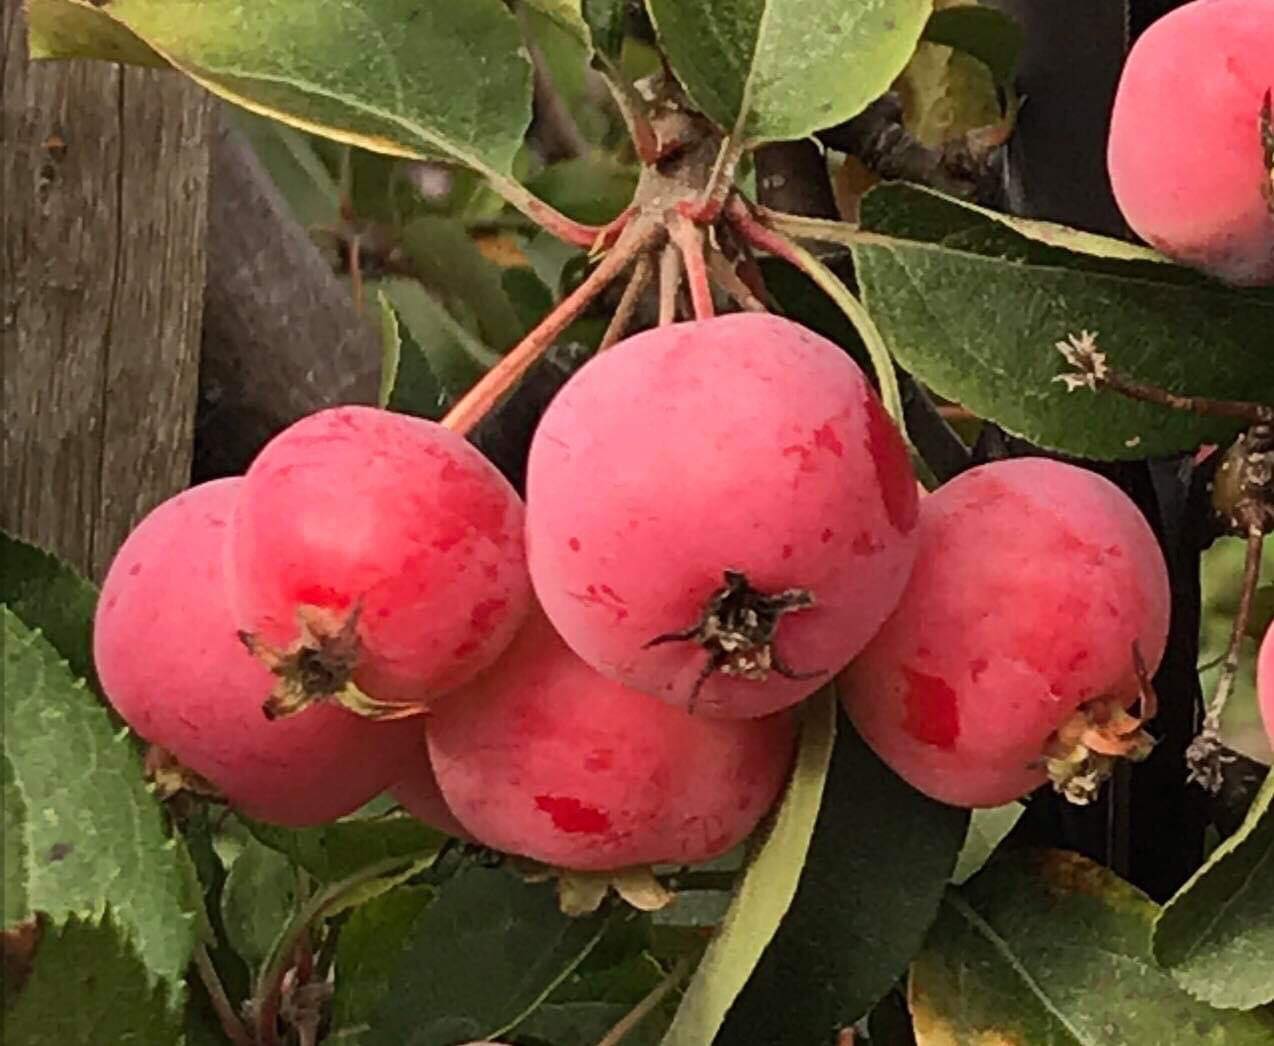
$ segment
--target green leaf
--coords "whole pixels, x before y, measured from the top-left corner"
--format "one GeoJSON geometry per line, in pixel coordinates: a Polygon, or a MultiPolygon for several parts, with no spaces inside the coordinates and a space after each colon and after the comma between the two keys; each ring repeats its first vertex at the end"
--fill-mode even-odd
{"type": "Polygon", "coordinates": [[[89,3],[81,3],[74,0],[27,0],[25,7],[28,26],[29,53],[32,59],[85,58],[162,68],[170,63],[125,26],[116,21],[111,14],[89,3]]]}
{"type": "Polygon", "coordinates": [[[98,595],[97,588],[66,563],[52,554],[0,530],[0,602],[6,605],[29,627],[38,629],[66,661],[73,674],[95,682],[92,655],[92,629],[98,595]]]}
{"type": "Polygon", "coordinates": [[[626,11],[628,0],[583,0],[584,16],[590,28],[594,47],[603,54],[617,60],[621,57],[625,41],[626,11]]]}
{"type": "Polygon", "coordinates": [[[378,817],[350,818],[311,828],[289,829],[243,819],[246,826],[257,841],[283,854],[323,883],[335,882],[351,877],[365,867],[399,857],[406,863],[434,857],[447,840],[446,836],[402,812],[378,817]]]}
{"type": "Polygon", "coordinates": [[[1269,774],[1241,826],[1212,853],[1207,862],[1166,905],[1155,921],[1153,943],[1155,958],[1187,992],[1221,1008],[1248,1009],[1274,1001],[1274,774],[1269,774]]]}
{"type": "Polygon", "coordinates": [[[826,791],[794,901],[715,1042],[721,1046],[746,1046],[758,1043],[798,1046],[827,1041],[827,1029],[848,1026],[864,1016],[897,981],[920,948],[933,921],[966,834],[968,813],[922,796],[888,769],[860,738],[842,714],[827,779],[826,791]],[[800,997],[799,1007],[775,1007],[774,999],[800,997]]]}
{"type": "Polygon", "coordinates": [[[448,1046],[465,1040],[495,1038],[520,1022],[562,982],[599,941],[608,926],[606,914],[573,919],[561,913],[551,884],[526,884],[505,871],[469,866],[446,883],[433,903],[416,919],[367,1032],[359,1041],[366,1046],[448,1046]]]}
{"type": "Polygon", "coordinates": [[[45,925],[30,977],[3,1018],[5,1042],[23,1046],[102,1046],[108,1044],[166,1044],[182,1042],[181,990],[153,981],[130,936],[107,912],[90,920],[73,916],[62,926],[45,925]]]}
{"type": "Polygon", "coordinates": [[[1164,1046],[1256,1046],[1274,1041],[1274,1015],[1221,1012],[1195,1001],[1154,965],[1150,950],[1151,925],[1159,909],[1147,897],[1097,864],[1070,852],[1017,852],[994,860],[964,887],[950,889],[923,952],[912,967],[910,1001],[919,1044],[994,1042],[1089,1046],[1122,1043],[1164,1046]]]}
{"type": "Polygon", "coordinates": [[[378,401],[383,408],[432,420],[439,420],[444,415],[450,401],[424,352],[408,330],[399,321],[398,314],[384,290],[377,292],[381,318],[382,356],[381,386],[378,401]]]}
{"type": "Polygon", "coordinates": [[[837,700],[830,686],[804,704],[801,737],[792,777],[768,835],[741,878],[733,903],[697,968],[662,1046],[697,1046],[714,1041],[719,1028],[780,927],[797,893],[823,798],[837,731],[837,700]]]}
{"type": "Polygon", "coordinates": [[[591,46],[590,28],[583,15],[580,0],[525,0],[527,6],[541,13],[586,46],[591,46]]]}
{"type": "Polygon", "coordinates": [[[228,943],[254,969],[268,957],[273,943],[289,920],[296,906],[298,879],[296,869],[286,856],[251,839],[228,870],[221,896],[221,915],[228,943]]]}
{"type": "Polygon", "coordinates": [[[1024,42],[1024,31],[1014,18],[999,9],[976,5],[948,7],[933,13],[924,29],[923,39],[929,42],[954,48],[976,58],[989,68],[997,83],[1004,86],[1011,83],[1024,42]]]}
{"type": "Polygon", "coordinates": [[[8,926],[38,911],[59,922],[69,915],[98,919],[109,904],[122,931],[135,941],[141,958],[155,975],[177,981],[188,962],[194,942],[194,918],[187,908],[187,888],[172,840],[165,839],[160,809],[145,789],[140,759],[124,734],[115,731],[105,709],[67,667],[43,635],[28,629],[7,607],[3,609],[4,685],[4,800],[5,812],[4,923],[8,926]]]}
{"type": "Polygon", "coordinates": [[[414,921],[436,895],[436,888],[427,885],[398,887],[355,910],[341,930],[337,946],[336,965],[341,974],[337,977],[332,1005],[332,1023],[337,1041],[354,1041],[358,1036],[356,1029],[365,1028],[385,994],[414,921]]]}
{"type": "Polygon", "coordinates": [[[704,113],[744,144],[800,138],[853,117],[887,89],[911,56],[933,6],[931,0],[646,0],[663,49],[692,100],[704,113]]]}
{"type": "MultiPolygon", "coordinates": [[[[471,387],[500,357],[455,319],[449,311],[424,289],[418,281],[394,278],[383,281],[382,289],[397,313],[400,335],[409,336],[440,383],[443,391],[450,400],[455,400],[471,387]]],[[[427,413],[427,383],[417,367],[418,359],[411,362],[417,373],[417,387],[423,394],[418,402],[415,395],[408,399],[404,390],[404,402],[411,406],[410,413],[427,413]]],[[[401,371],[404,358],[400,356],[399,366],[401,371]]]]}
{"type": "Polygon", "coordinates": [[[340,218],[340,192],[336,180],[323,161],[315,147],[316,139],[297,129],[240,108],[226,107],[227,119],[245,136],[289,206],[293,216],[304,227],[314,229],[334,226],[340,218]]]}
{"type": "Polygon", "coordinates": [[[896,360],[939,394],[1041,446],[1088,458],[1123,459],[1171,454],[1233,437],[1238,425],[1130,400],[1108,391],[1070,390],[1055,378],[1071,369],[1054,345],[1084,331],[1094,332],[1109,364],[1139,380],[1189,394],[1274,402],[1274,354],[1269,351],[1268,331],[1274,323],[1274,293],[1234,290],[1167,263],[1148,250],[1053,225],[1010,218],[915,187],[894,184],[877,187],[863,201],[862,228],[878,235],[860,236],[853,249],[862,297],[896,360]]]}
{"type": "MultiPolygon", "coordinates": [[[[413,221],[403,230],[402,245],[413,264],[417,276],[434,292],[464,304],[474,313],[482,342],[503,351],[513,346],[523,333],[519,317],[503,288],[500,269],[483,256],[460,223],[453,219],[438,217],[422,217],[413,221]]],[[[482,359],[489,366],[498,357],[488,351],[482,359]]]]}
{"type": "Polygon", "coordinates": [[[638,174],[637,170],[605,154],[594,153],[564,160],[549,166],[527,184],[530,189],[556,208],[577,221],[601,225],[613,220],[629,206],[634,196],[638,174]]]}
{"type": "Polygon", "coordinates": [[[321,0],[303,4],[280,0],[114,0],[104,8],[85,0],[28,0],[33,52],[41,57],[104,57],[104,50],[119,54],[126,40],[129,55],[154,52],[222,98],[285,123],[373,151],[413,158],[446,157],[498,178],[508,178],[530,117],[531,73],[515,18],[499,0],[379,0],[373,5],[321,0]]]}
{"type": "Polygon", "coordinates": [[[950,880],[957,885],[963,884],[983,867],[1020,818],[1025,809],[1021,803],[1012,802],[1001,806],[974,810],[969,821],[968,831],[950,880]]]}

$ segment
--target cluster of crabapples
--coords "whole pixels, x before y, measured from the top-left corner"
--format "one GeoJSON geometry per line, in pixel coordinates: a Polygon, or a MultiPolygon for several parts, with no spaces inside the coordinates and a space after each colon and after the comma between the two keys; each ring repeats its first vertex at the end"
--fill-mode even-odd
{"type": "Polygon", "coordinates": [[[1164,650],[1170,596],[1154,535],[1127,497],[1096,474],[1046,459],[1017,459],[974,468],[922,499],[905,443],[856,364],[838,346],[781,317],[741,313],[641,332],[587,362],[550,404],[530,445],[526,505],[486,458],[444,425],[366,407],[336,407],[303,419],[268,443],[243,477],[204,483],[159,506],[124,542],[103,585],[94,648],[103,688],[127,723],[251,817],[294,826],[345,816],[385,789],[418,818],[463,838],[560,868],[593,871],[711,859],[740,843],[773,805],[793,763],[799,702],[834,680],[855,726],[890,766],[928,795],[966,806],[1004,803],[1052,779],[1082,800],[1110,759],[1146,750],[1140,722],[1128,712],[1164,650]]]}

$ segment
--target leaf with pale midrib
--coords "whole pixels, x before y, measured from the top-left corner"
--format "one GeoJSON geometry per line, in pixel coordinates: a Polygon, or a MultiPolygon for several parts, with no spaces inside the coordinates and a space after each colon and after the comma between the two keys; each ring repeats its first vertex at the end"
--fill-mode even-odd
{"type": "Polygon", "coordinates": [[[1217,1007],[1248,1009],[1274,1001],[1274,773],[1269,774],[1239,830],[1212,853],[1207,862],[1164,908],[1155,922],[1153,948],[1157,961],[1170,971],[1177,983],[1198,997],[1217,1007]]]}
{"type": "Polygon", "coordinates": [[[866,745],[841,714],[823,801],[793,903],[745,988],[731,1008],[715,1046],[832,1046],[826,1030],[852,1025],[894,985],[924,941],[965,838],[969,814],[926,797],[896,776],[866,745]],[[801,998],[798,1007],[774,1007],[775,998],[801,998]]]}
{"type": "Polygon", "coordinates": [[[157,54],[222,97],[286,123],[375,151],[416,158],[444,156],[497,177],[509,177],[530,116],[531,71],[515,18],[499,0],[378,0],[372,5],[343,0],[303,3],[279,0],[117,0],[102,9],[85,0],[29,0],[32,53],[39,57],[123,57],[127,60],[157,54]]]}
{"type": "Polygon", "coordinates": [[[877,187],[863,199],[862,228],[879,235],[852,247],[864,301],[896,360],[936,392],[1038,445],[1079,456],[1103,459],[1138,459],[1190,450],[1206,442],[1223,443],[1236,433],[1238,424],[1133,401],[1109,391],[1069,390],[1055,378],[1071,369],[1054,344],[1085,331],[1092,331],[1111,365],[1139,380],[1185,394],[1274,402],[1274,292],[1236,290],[1167,263],[1146,249],[1052,225],[1013,219],[955,201],[928,190],[898,184],[877,187]]]}
{"type": "Polygon", "coordinates": [[[646,0],[662,46],[674,70],[696,105],[719,125],[747,144],[799,138],[852,117],[886,90],[910,58],[932,8],[931,0],[646,0]]]}
{"type": "Polygon", "coordinates": [[[792,777],[763,844],[746,867],[730,907],[691,980],[661,1046],[697,1046],[714,1041],[724,1019],[775,936],[795,897],[821,805],[836,736],[836,697],[828,686],[804,704],[800,742],[792,777]]]}
{"type": "Polygon", "coordinates": [[[1150,951],[1151,926],[1159,907],[1110,871],[1078,855],[1059,851],[1028,851],[998,857],[963,887],[949,889],[924,950],[912,967],[910,999],[918,1044],[1001,1042],[1065,1046],[1266,1046],[1274,1040],[1274,1015],[1216,1010],[1194,999],[1156,967],[1150,951]]]}
{"type": "Polygon", "coordinates": [[[115,730],[104,707],[81,681],[77,681],[52,646],[5,607],[3,611],[4,771],[5,828],[4,919],[8,926],[34,912],[45,912],[57,923],[69,916],[98,917],[109,903],[121,930],[135,940],[141,958],[155,975],[176,982],[187,964],[194,942],[194,922],[174,844],[164,837],[160,809],[144,786],[140,759],[125,735],[115,730]]]}

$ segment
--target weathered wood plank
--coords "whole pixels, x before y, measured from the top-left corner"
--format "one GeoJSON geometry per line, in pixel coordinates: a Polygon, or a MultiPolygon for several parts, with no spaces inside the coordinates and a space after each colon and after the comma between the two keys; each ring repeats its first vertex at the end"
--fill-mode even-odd
{"type": "Polygon", "coordinates": [[[175,75],[86,62],[32,63],[26,59],[25,28],[18,4],[5,2],[0,57],[4,89],[0,173],[3,208],[3,251],[0,256],[4,366],[5,487],[0,520],[6,528],[54,549],[87,572],[100,576],[118,544],[141,515],[188,482],[204,279],[210,101],[201,89],[175,75]]]}

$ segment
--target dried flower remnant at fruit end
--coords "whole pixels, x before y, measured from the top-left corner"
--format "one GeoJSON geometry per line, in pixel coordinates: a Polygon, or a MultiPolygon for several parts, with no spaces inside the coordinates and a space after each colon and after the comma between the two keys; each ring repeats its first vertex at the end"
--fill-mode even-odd
{"type": "Polygon", "coordinates": [[[325,608],[303,605],[296,610],[300,636],[286,648],[273,647],[252,633],[241,631],[238,636],[248,651],[274,674],[278,681],[261,708],[265,717],[274,720],[296,714],[316,703],[333,702],[364,718],[388,720],[422,713],[419,707],[381,702],[360,690],[352,679],[363,647],[358,631],[362,603],[356,603],[350,612],[342,617],[325,608]]]}
{"type": "Polygon", "coordinates": [[[1139,644],[1133,642],[1132,657],[1140,688],[1140,716],[1133,716],[1118,699],[1099,698],[1085,703],[1049,738],[1044,750],[1044,766],[1055,790],[1075,805],[1086,805],[1096,798],[1102,784],[1111,774],[1121,758],[1140,763],[1152,753],[1155,741],[1143,728],[1144,723],[1154,718],[1157,708],[1157,700],[1139,644]]]}
{"type": "Polygon", "coordinates": [[[765,681],[771,671],[791,680],[814,679],[829,670],[796,671],[785,663],[775,647],[776,634],[783,615],[814,607],[814,594],[807,589],[791,588],[776,594],[765,594],[752,587],[742,572],[726,569],[723,584],[708,600],[699,623],[689,628],[656,636],[644,645],[648,648],[672,642],[696,642],[709,654],[692,690],[686,709],[692,712],[703,685],[714,672],[754,681],[765,681]]]}

